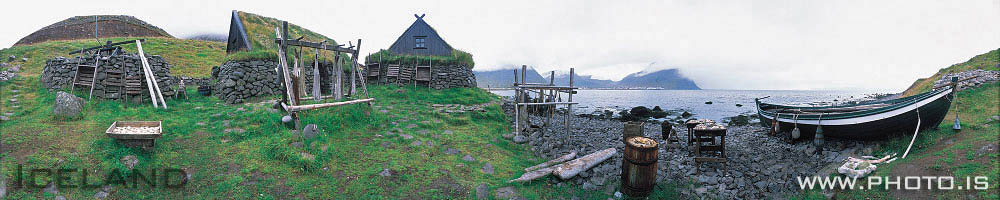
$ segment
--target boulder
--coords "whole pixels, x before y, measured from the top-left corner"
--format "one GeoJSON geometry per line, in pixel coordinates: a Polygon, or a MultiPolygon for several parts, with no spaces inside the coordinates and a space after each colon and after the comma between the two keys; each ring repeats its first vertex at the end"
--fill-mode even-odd
{"type": "Polygon", "coordinates": [[[58,117],[73,118],[80,116],[85,101],[81,98],[65,92],[60,91],[57,94],[53,108],[53,114],[58,117]]]}
{"type": "Polygon", "coordinates": [[[307,139],[311,139],[317,136],[320,132],[316,124],[309,124],[305,126],[302,132],[304,137],[307,139]]]}

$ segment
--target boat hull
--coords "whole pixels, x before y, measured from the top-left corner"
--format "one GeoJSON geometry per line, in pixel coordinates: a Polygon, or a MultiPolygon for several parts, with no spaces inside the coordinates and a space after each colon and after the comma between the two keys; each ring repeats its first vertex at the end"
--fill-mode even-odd
{"type": "MultiPolygon", "coordinates": [[[[821,120],[796,120],[794,115],[782,114],[778,117],[780,132],[787,132],[798,126],[803,138],[809,138],[814,136],[817,125],[822,126],[825,137],[868,140],[877,139],[885,139],[895,135],[906,134],[911,134],[915,129],[924,130],[937,127],[942,122],[950,107],[953,93],[949,92],[916,102],[912,105],[881,113],[849,119],[842,119],[838,122],[825,123],[821,120]],[[918,115],[920,123],[918,128],[918,115]]],[[[762,125],[770,127],[776,113],[760,109],[760,103],[758,103],[758,112],[762,125]]]]}

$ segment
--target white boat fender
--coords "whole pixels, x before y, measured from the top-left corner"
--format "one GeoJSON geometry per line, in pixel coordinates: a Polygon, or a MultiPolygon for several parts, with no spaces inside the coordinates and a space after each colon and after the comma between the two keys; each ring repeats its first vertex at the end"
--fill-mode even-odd
{"type": "Polygon", "coordinates": [[[797,126],[797,120],[798,116],[797,114],[793,116],[794,120],[794,126],[795,126],[791,132],[791,135],[793,139],[798,139],[801,137],[801,133],[799,128],[797,126]]]}

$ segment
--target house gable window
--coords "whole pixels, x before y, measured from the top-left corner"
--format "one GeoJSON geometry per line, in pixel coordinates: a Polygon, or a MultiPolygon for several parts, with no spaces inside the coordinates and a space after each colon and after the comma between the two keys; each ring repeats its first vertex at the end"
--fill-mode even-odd
{"type": "Polygon", "coordinates": [[[415,45],[414,49],[426,49],[425,42],[425,40],[426,36],[415,36],[415,45]]]}

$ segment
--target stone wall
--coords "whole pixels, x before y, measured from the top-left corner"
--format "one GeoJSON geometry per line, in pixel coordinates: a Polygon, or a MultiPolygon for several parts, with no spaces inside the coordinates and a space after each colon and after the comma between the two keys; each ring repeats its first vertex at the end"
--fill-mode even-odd
{"type": "MultiPolygon", "coordinates": [[[[95,85],[93,89],[93,96],[97,98],[110,99],[119,99],[118,87],[106,85],[105,82],[118,82],[118,80],[109,80],[106,72],[110,70],[119,70],[124,69],[126,76],[142,76],[142,66],[139,56],[132,54],[127,55],[101,56],[101,61],[95,72],[95,85]]],[[[58,57],[47,61],[40,79],[44,87],[50,89],[68,89],[72,87],[71,83],[75,75],[78,62],[93,64],[99,58],[96,56],[70,58],[58,57]]],[[[160,56],[153,55],[146,57],[151,69],[155,75],[158,86],[159,86],[163,96],[173,96],[176,85],[175,78],[170,75],[170,65],[160,56]]],[[[134,95],[140,98],[149,98],[149,93],[143,80],[143,92],[139,95],[134,95]]],[[[130,95],[129,99],[135,98],[130,95]]]]}
{"type": "MultiPolygon", "coordinates": [[[[452,65],[438,66],[436,65],[431,67],[431,82],[426,86],[436,89],[452,88],[471,87],[477,87],[475,76],[473,72],[469,67],[462,65],[452,65]]],[[[384,76],[387,74],[387,65],[381,67],[377,82],[373,79],[368,81],[371,83],[396,83],[398,81],[394,78],[389,78],[384,76]]],[[[412,78],[402,77],[401,76],[399,85],[412,85],[413,81],[412,78]]],[[[414,69],[414,65],[405,65],[401,67],[411,70],[414,69]]]]}
{"type": "Polygon", "coordinates": [[[469,67],[457,65],[451,66],[432,66],[432,79],[429,86],[436,89],[466,87],[477,87],[474,73],[469,67]]]}
{"type": "MultiPolygon", "coordinates": [[[[276,70],[278,62],[271,60],[249,60],[245,61],[228,61],[217,67],[213,68],[212,74],[213,86],[213,93],[224,101],[231,104],[247,102],[252,98],[265,96],[282,94],[284,90],[281,77],[276,70]]],[[[321,93],[325,95],[330,94],[330,86],[333,75],[329,72],[332,66],[328,63],[320,63],[321,85],[321,93]]],[[[312,88],[313,76],[312,63],[306,63],[305,79],[306,92],[311,94],[312,88]]],[[[346,81],[341,85],[349,87],[349,80],[345,80],[346,81]]]]}

